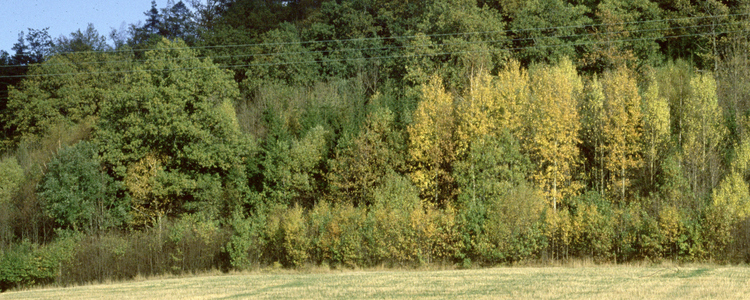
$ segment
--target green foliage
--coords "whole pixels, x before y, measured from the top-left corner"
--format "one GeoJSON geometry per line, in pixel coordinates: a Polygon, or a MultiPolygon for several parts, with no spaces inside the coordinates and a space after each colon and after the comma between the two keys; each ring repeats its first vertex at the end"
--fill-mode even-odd
{"type": "Polygon", "coordinates": [[[571,201],[570,206],[573,211],[572,224],[573,231],[572,246],[572,251],[578,256],[594,258],[598,260],[606,261],[610,260],[614,257],[613,250],[615,234],[614,220],[615,216],[610,203],[597,193],[590,191],[580,196],[576,197],[571,201]]]}
{"type": "Polygon", "coordinates": [[[544,207],[544,202],[540,194],[526,183],[526,179],[531,173],[531,163],[527,157],[521,153],[518,140],[505,131],[499,137],[487,136],[474,140],[471,144],[471,150],[465,159],[456,163],[455,172],[459,188],[459,219],[461,223],[464,243],[471,258],[475,261],[482,261],[490,263],[517,261],[530,258],[537,253],[543,246],[540,215],[544,207]]]}
{"type": "Polygon", "coordinates": [[[12,195],[13,195],[23,179],[24,175],[24,171],[15,157],[3,157],[0,161],[0,205],[6,205],[10,202],[12,195]]]}
{"type": "MultiPolygon", "coordinates": [[[[183,42],[170,42],[164,39],[155,49],[146,53],[146,61],[133,72],[124,76],[127,88],[122,93],[114,92],[115,96],[103,106],[94,140],[102,154],[102,161],[118,181],[128,176],[128,169],[151,156],[162,163],[155,174],[151,192],[158,202],[166,204],[160,210],[167,212],[182,208],[182,203],[193,201],[211,203],[217,196],[216,189],[222,184],[220,179],[227,175],[234,166],[240,165],[247,149],[246,140],[241,134],[232,103],[239,94],[237,86],[227,72],[220,70],[209,61],[196,58],[196,53],[186,48],[183,42]]],[[[131,189],[129,193],[137,193],[131,189]]]]}
{"type": "Polygon", "coordinates": [[[18,86],[9,90],[7,129],[13,130],[16,137],[30,135],[40,135],[59,123],[72,124],[82,122],[88,117],[97,117],[101,113],[102,107],[114,95],[124,87],[122,72],[133,68],[132,56],[126,52],[112,54],[105,52],[83,52],[79,53],[61,54],[51,57],[43,63],[33,66],[29,74],[35,76],[26,78],[18,86]]]}
{"type": "Polygon", "coordinates": [[[378,193],[374,191],[384,184],[387,175],[393,172],[401,171],[406,167],[403,155],[405,143],[401,132],[396,131],[394,124],[394,114],[387,108],[380,108],[369,114],[359,135],[344,149],[337,151],[335,158],[329,162],[330,169],[328,175],[329,184],[333,190],[333,197],[339,199],[345,199],[356,205],[373,203],[373,197],[378,197],[378,193]]]}
{"type": "Polygon", "coordinates": [[[366,233],[373,257],[374,263],[387,262],[410,261],[412,252],[414,248],[410,227],[409,216],[416,209],[421,209],[421,204],[416,187],[406,178],[392,173],[386,176],[384,185],[376,189],[375,199],[367,216],[371,227],[366,233]]]}
{"type": "Polygon", "coordinates": [[[515,42],[514,46],[521,49],[518,54],[519,59],[526,65],[535,62],[557,63],[565,57],[576,58],[576,49],[572,46],[556,46],[561,45],[585,42],[584,35],[576,35],[576,29],[591,23],[591,19],[585,15],[590,11],[586,6],[573,4],[567,1],[559,0],[531,0],[522,5],[510,25],[515,37],[515,42]]]}
{"type": "Polygon", "coordinates": [[[61,227],[92,232],[101,230],[120,225],[124,222],[127,210],[125,204],[115,196],[112,179],[102,171],[95,145],[89,142],[82,141],[72,146],[61,149],[56,157],[49,164],[46,172],[38,188],[38,192],[43,201],[46,213],[53,218],[61,227]]]}
{"type": "Polygon", "coordinates": [[[39,284],[48,284],[60,279],[61,273],[60,266],[65,262],[71,259],[73,254],[73,249],[77,241],[77,236],[69,236],[62,238],[57,242],[44,246],[33,244],[27,240],[3,250],[0,254],[0,290],[5,291],[8,289],[39,284]]]}
{"type": "Polygon", "coordinates": [[[304,137],[298,140],[283,140],[271,141],[266,151],[266,156],[262,164],[265,170],[264,175],[264,191],[267,195],[269,200],[276,204],[290,205],[294,203],[301,204],[308,204],[314,200],[315,193],[321,192],[319,186],[322,175],[320,166],[326,155],[326,137],[328,133],[321,125],[309,131],[304,137]]]}

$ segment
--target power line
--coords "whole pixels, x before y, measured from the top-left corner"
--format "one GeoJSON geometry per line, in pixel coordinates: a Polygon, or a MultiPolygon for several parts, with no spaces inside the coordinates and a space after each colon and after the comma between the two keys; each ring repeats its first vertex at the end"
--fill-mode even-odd
{"type": "Polygon", "coordinates": [[[140,70],[136,69],[132,70],[90,72],[59,73],[55,74],[38,74],[28,75],[0,76],[0,78],[19,78],[32,77],[55,76],[82,75],[119,74],[142,72],[175,71],[221,68],[234,68],[264,66],[275,66],[301,64],[327,63],[364,60],[389,59],[442,56],[460,54],[499,52],[506,52],[522,50],[563,47],[580,46],[599,44],[609,44],[649,40],[664,39],[671,39],[689,37],[726,34],[740,32],[744,32],[744,30],[736,30],[732,31],[727,31],[704,33],[639,38],[633,39],[625,39],[606,41],[596,41],[577,43],[542,45],[523,47],[516,47],[488,50],[479,50],[459,51],[405,55],[370,57],[317,60],[269,63],[240,64],[232,65],[216,65],[208,67],[140,70]]]}
{"type": "MultiPolygon", "coordinates": [[[[375,50],[384,50],[403,49],[440,46],[451,46],[458,45],[462,46],[474,44],[505,43],[511,43],[525,41],[535,41],[541,39],[557,39],[609,35],[628,34],[678,30],[683,29],[693,29],[709,27],[722,27],[726,25],[739,25],[739,21],[733,22],[732,21],[715,24],[710,24],[643,29],[599,32],[591,32],[582,34],[547,36],[540,36],[509,39],[472,41],[466,41],[450,43],[432,44],[433,43],[396,46],[387,46],[364,48],[351,48],[305,51],[288,52],[258,53],[218,56],[211,57],[205,56],[182,58],[173,58],[153,60],[118,60],[83,62],[75,62],[76,65],[104,64],[111,63],[133,63],[149,61],[176,61],[211,58],[216,59],[244,58],[253,57],[296,55],[305,55],[323,53],[348,52],[357,52],[375,50]]],[[[45,63],[46,66],[63,65],[67,65],[72,63],[45,63]]],[[[7,66],[0,66],[0,68],[17,67],[21,65],[9,65],[7,66]]],[[[170,48],[173,49],[182,49],[180,48],[170,48]]],[[[1,78],[8,76],[0,76],[1,78]]],[[[659,39],[659,36],[654,39],[659,39]]]]}
{"type": "MultiPolygon", "coordinates": [[[[380,37],[341,39],[314,41],[281,42],[267,43],[234,44],[230,45],[197,46],[173,48],[168,49],[170,50],[201,49],[235,48],[240,47],[262,47],[291,45],[320,44],[376,40],[387,40],[410,39],[420,37],[439,37],[469,35],[513,33],[532,31],[559,30],[563,29],[586,28],[592,28],[604,26],[613,26],[677,21],[725,18],[743,16],[750,16],[750,13],[743,13],[739,14],[731,14],[689,17],[625,22],[613,23],[588,24],[561,26],[514,29],[508,29],[493,31],[447,33],[442,34],[414,35],[380,37]]],[[[55,54],[69,54],[76,53],[80,54],[93,53],[107,53],[130,52],[157,51],[161,49],[145,48],[140,49],[112,50],[68,52],[58,52],[55,54]]]]}

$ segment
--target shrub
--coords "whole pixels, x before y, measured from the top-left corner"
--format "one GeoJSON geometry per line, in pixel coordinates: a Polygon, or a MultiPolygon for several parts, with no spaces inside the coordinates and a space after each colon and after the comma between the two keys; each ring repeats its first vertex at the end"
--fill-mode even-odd
{"type": "Polygon", "coordinates": [[[50,283],[61,279],[61,271],[60,266],[65,262],[69,261],[72,256],[74,246],[77,238],[73,235],[59,239],[57,242],[44,246],[32,243],[27,240],[8,248],[0,253],[0,290],[4,291],[10,288],[40,284],[50,283]]]}
{"type": "Polygon", "coordinates": [[[544,208],[544,201],[538,193],[531,188],[521,185],[511,190],[506,194],[491,201],[488,205],[484,232],[477,239],[478,252],[487,262],[512,262],[531,258],[543,248],[543,237],[541,229],[542,224],[540,216],[544,208]]]}
{"type": "Polygon", "coordinates": [[[101,171],[100,163],[98,159],[98,151],[95,145],[83,140],[71,147],[64,147],[53,160],[49,163],[47,171],[38,188],[39,194],[43,199],[44,209],[61,227],[88,231],[105,229],[123,223],[125,214],[125,205],[116,199],[112,187],[112,179],[101,171]]]}
{"type": "Polygon", "coordinates": [[[281,222],[281,229],[283,236],[283,249],[285,253],[284,265],[295,267],[300,267],[307,263],[309,258],[309,254],[310,240],[308,236],[307,224],[303,209],[296,204],[294,207],[288,210],[281,222]]]}
{"type": "Polygon", "coordinates": [[[573,248],[578,256],[587,256],[601,260],[607,260],[611,259],[613,255],[612,251],[614,232],[610,203],[604,199],[596,192],[590,191],[581,196],[573,198],[572,209],[576,210],[572,217],[573,241],[573,248]]]}

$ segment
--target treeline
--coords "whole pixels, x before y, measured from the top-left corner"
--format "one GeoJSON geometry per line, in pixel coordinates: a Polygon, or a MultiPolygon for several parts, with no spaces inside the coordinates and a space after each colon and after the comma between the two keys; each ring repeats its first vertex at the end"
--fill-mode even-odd
{"type": "Polygon", "coordinates": [[[112,33],[113,47],[93,27],[53,40],[42,30],[21,37],[13,55],[1,54],[3,154],[0,164],[0,288],[43,283],[69,284],[156,274],[255,268],[268,265],[354,267],[448,264],[464,267],[584,258],[617,263],[638,260],[746,262],[750,259],[750,94],[746,4],[733,2],[609,1],[269,1],[214,1],[189,5],[179,2],[146,11],[146,21],[112,33]]]}

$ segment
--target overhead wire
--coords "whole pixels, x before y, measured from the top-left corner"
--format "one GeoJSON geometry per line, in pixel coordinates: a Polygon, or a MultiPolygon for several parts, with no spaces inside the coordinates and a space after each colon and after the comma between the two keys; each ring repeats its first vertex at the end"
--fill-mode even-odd
{"type": "Polygon", "coordinates": [[[666,39],[712,35],[718,35],[739,32],[743,32],[746,30],[735,30],[729,31],[676,35],[627,39],[612,40],[606,41],[593,41],[578,43],[572,43],[518,47],[478,50],[457,51],[430,53],[424,53],[405,55],[365,57],[300,61],[294,61],[267,63],[237,64],[229,65],[216,65],[205,67],[179,68],[165,69],[143,69],[108,71],[86,72],[59,73],[53,74],[33,74],[9,76],[0,76],[0,78],[18,78],[33,77],[56,76],[81,75],[120,74],[140,72],[177,71],[204,69],[227,69],[249,67],[274,66],[300,64],[307,64],[355,61],[361,60],[392,59],[422,57],[429,57],[461,54],[478,53],[501,52],[506,52],[530,49],[581,46],[599,44],[609,44],[649,40],[666,39]]]}
{"type": "MultiPolygon", "coordinates": [[[[593,32],[578,34],[574,34],[550,36],[537,36],[509,39],[484,40],[476,41],[463,41],[459,42],[435,44],[431,43],[427,44],[413,44],[397,46],[385,46],[365,48],[350,48],[285,52],[259,53],[212,56],[203,56],[184,58],[176,58],[149,60],[150,61],[174,61],[211,58],[215,60],[220,59],[243,58],[270,56],[297,55],[301,55],[338,52],[358,52],[376,50],[384,50],[405,49],[435,46],[446,46],[497,43],[510,43],[543,39],[554,39],[573,38],[606,35],[616,35],[626,33],[630,34],[687,29],[706,28],[704,27],[732,25],[741,21],[730,21],[722,23],[684,26],[665,27],[631,30],[623,29],[619,31],[593,32]]],[[[137,60],[114,60],[74,62],[78,65],[97,64],[124,63],[135,63],[148,61],[146,59],[139,59],[137,60]]],[[[61,65],[69,65],[68,61],[58,63],[45,63],[46,66],[61,65]]],[[[7,65],[0,68],[20,67],[23,65],[7,65]]]]}
{"type": "MultiPolygon", "coordinates": [[[[336,43],[360,41],[408,39],[420,37],[436,37],[476,35],[486,34],[515,33],[534,31],[543,31],[567,29],[582,28],[593,28],[605,26],[615,26],[679,21],[709,19],[728,18],[742,16],[750,16],[750,13],[739,13],[737,14],[732,14],[701,16],[677,18],[635,21],[614,23],[586,24],[562,26],[543,27],[516,29],[508,29],[491,31],[463,32],[434,34],[379,37],[323,40],[317,41],[305,41],[283,42],[261,43],[203,46],[197,46],[170,48],[169,50],[202,49],[232,48],[245,47],[265,47],[291,45],[320,44],[336,43]]],[[[146,48],[141,49],[113,50],[87,51],[56,52],[57,55],[72,54],[113,53],[152,51],[161,49],[146,48]]],[[[8,65],[3,67],[26,67],[29,65],[8,65]]],[[[709,24],[705,26],[716,25],[714,24],[709,24]]]]}

